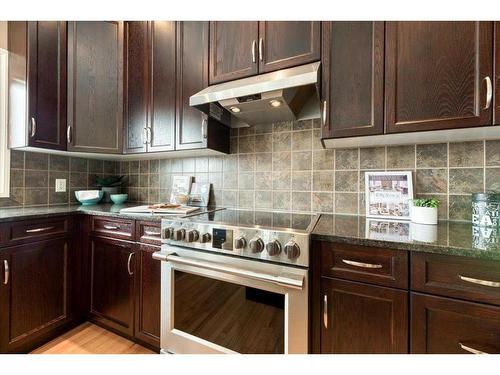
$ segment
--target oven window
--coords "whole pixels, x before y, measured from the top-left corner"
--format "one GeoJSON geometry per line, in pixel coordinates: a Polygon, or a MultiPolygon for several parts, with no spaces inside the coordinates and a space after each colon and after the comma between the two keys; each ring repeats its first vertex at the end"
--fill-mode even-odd
{"type": "Polygon", "coordinates": [[[273,293],[179,271],[175,271],[174,328],[242,354],[284,354],[284,295],[273,293]]]}

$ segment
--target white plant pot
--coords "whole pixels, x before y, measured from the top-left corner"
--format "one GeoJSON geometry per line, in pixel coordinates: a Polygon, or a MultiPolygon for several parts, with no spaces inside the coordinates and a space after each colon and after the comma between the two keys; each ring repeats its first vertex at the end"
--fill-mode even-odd
{"type": "Polygon", "coordinates": [[[415,223],[424,224],[437,224],[438,220],[438,209],[431,207],[420,207],[410,206],[410,213],[411,221],[415,223]]]}

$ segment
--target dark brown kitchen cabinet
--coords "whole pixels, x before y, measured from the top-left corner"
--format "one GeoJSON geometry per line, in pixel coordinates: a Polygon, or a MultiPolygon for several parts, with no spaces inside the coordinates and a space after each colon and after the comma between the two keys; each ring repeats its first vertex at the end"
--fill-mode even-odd
{"type": "Polygon", "coordinates": [[[140,244],[138,248],[136,265],[137,269],[137,280],[135,310],[135,337],[140,340],[159,350],[160,344],[160,314],[161,266],[160,262],[152,258],[153,253],[161,249],[157,246],[153,246],[144,244],[140,244]]]}
{"type": "Polygon", "coordinates": [[[67,23],[51,21],[9,22],[9,60],[10,68],[9,72],[10,118],[10,146],[13,148],[26,146],[59,150],[66,150],[66,76],[67,56],[66,52],[67,38],[67,23]],[[27,101],[19,100],[19,94],[23,94],[23,85],[27,95],[27,101]],[[25,116],[23,108],[18,106],[27,106],[25,116]]]}
{"type": "Polygon", "coordinates": [[[205,88],[208,84],[208,50],[209,22],[190,21],[177,23],[177,106],[176,129],[176,150],[208,148],[223,152],[229,153],[229,128],[210,118],[197,109],[190,106],[189,101],[190,96],[205,88]]]}
{"type": "Polygon", "coordinates": [[[322,138],[331,138],[383,134],[384,66],[384,22],[322,22],[322,93],[324,109],[324,119],[322,129],[322,138]]]}
{"type": "Polygon", "coordinates": [[[492,124],[493,48],[493,22],[456,22],[386,22],[386,55],[385,85],[385,122],[386,132],[390,133],[471,127],[492,124]]]}
{"type": "Polygon", "coordinates": [[[317,21],[259,21],[259,72],[264,73],[309,63],[320,59],[321,37],[321,22],[317,21]]]}
{"type": "Polygon", "coordinates": [[[5,248],[0,251],[0,269],[2,276],[0,287],[0,353],[11,352],[22,353],[30,351],[49,339],[55,337],[72,320],[71,295],[72,285],[71,280],[72,248],[68,239],[64,238],[57,238],[13,247],[5,248]]]}
{"type": "Polygon", "coordinates": [[[125,23],[127,56],[126,124],[124,132],[124,153],[168,151],[175,148],[176,94],[176,23],[172,21],[135,21],[125,23]]]}
{"type": "Polygon", "coordinates": [[[337,279],[322,278],[321,285],[321,353],[351,354],[398,353],[408,353],[408,292],[399,290],[337,279]]]}
{"type": "Polygon", "coordinates": [[[243,78],[254,75],[258,73],[258,46],[259,30],[257,21],[212,21],[210,24],[210,66],[209,83],[213,84],[243,78]]]}
{"type": "Polygon", "coordinates": [[[98,323],[129,336],[134,336],[134,292],[136,252],[134,243],[106,238],[92,237],[90,247],[89,271],[90,281],[90,319],[98,323]]]}
{"type": "Polygon", "coordinates": [[[465,354],[469,353],[476,354],[485,353],[500,354],[500,307],[491,306],[439,297],[412,293],[412,327],[411,352],[421,354],[465,354]]]}
{"type": "Polygon", "coordinates": [[[123,22],[88,21],[68,22],[68,89],[67,124],[68,150],[81,152],[122,153],[123,103],[123,22]]]}

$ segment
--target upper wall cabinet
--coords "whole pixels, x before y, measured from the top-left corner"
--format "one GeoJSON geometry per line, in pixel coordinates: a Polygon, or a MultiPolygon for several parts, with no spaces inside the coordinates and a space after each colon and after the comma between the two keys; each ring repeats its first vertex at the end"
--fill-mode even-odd
{"type": "Polygon", "coordinates": [[[208,38],[209,22],[177,22],[177,107],[176,130],[176,150],[206,148],[229,153],[229,128],[211,119],[207,119],[206,115],[197,109],[189,106],[189,97],[208,86],[208,38]]]}
{"type": "Polygon", "coordinates": [[[176,23],[172,21],[135,21],[126,23],[127,67],[126,120],[124,132],[125,153],[167,151],[175,148],[176,93],[176,23]]]}
{"type": "Polygon", "coordinates": [[[324,103],[322,138],[383,134],[383,98],[384,68],[384,22],[322,22],[322,94],[324,103]]]}
{"type": "Polygon", "coordinates": [[[312,21],[269,21],[221,22],[210,22],[210,84],[248,77],[260,73],[269,72],[312,62],[320,59],[320,37],[321,31],[320,22],[312,21]]]}
{"type": "Polygon", "coordinates": [[[10,147],[14,148],[27,146],[59,150],[66,150],[66,31],[66,22],[9,22],[9,97],[10,147]]]}
{"type": "Polygon", "coordinates": [[[97,21],[95,22],[68,22],[68,129],[67,133],[68,141],[68,150],[83,152],[122,153],[123,99],[123,22],[111,22],[97,21]]]}
{"type": "Polygon", "coordinates": [[[386,132],[390,133],[444,129],[488,125],[492,123],[493,67],[493,22],[387,22],[386,27],[385,115],[386,132]]]}

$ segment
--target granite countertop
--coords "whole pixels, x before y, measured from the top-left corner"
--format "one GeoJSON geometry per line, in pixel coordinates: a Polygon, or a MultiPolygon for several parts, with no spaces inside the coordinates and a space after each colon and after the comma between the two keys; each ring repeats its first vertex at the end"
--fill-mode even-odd
{"type": "Polygon", "coordinates": [[[436,225],[425,225],[399,221],[395,221],[367,218],[363,216],[339,215],[332,215],[322,214],[312,233],[312,239],[325,241],[346,243],[358,245],[375,246],[402,250],[417,251],[500,260],[500,228],[487,228],[473,226],[470,222],[458,221],[441,221],[436,225]]]}

